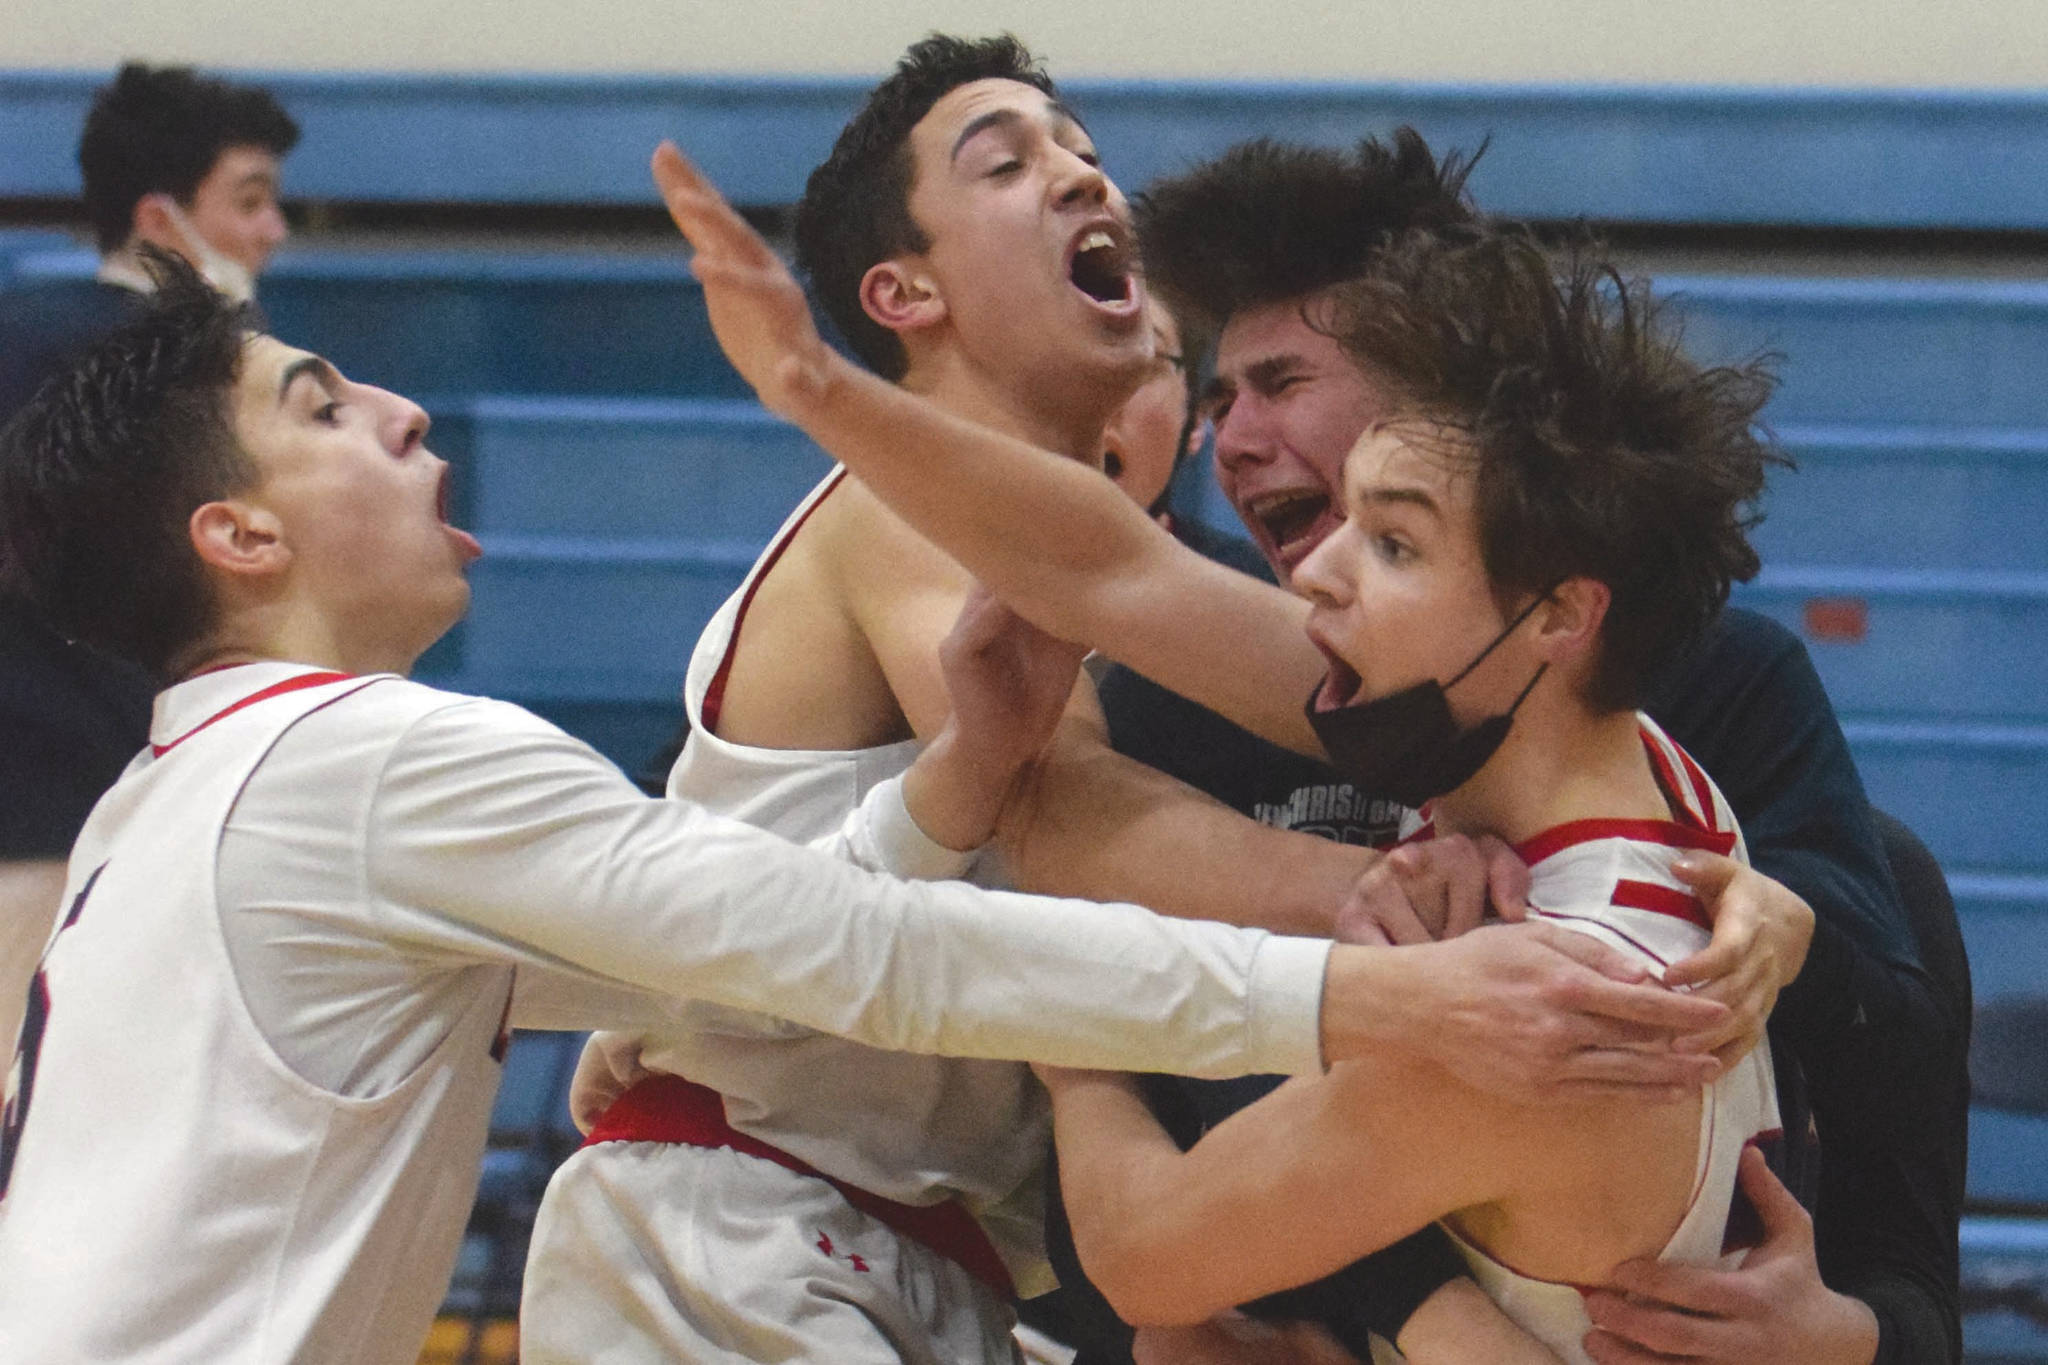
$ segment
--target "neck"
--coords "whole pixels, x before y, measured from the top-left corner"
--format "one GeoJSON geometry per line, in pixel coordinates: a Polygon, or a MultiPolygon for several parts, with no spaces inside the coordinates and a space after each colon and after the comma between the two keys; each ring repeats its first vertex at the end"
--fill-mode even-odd
{"type": "Polygon", "coordinates": [[[1516,844],[1555,826],[1584,818],[1670,818],[1670,811],[1644,753],[1634,711],[1591,713],[1559,681],[1557,687],[1544,680],[1522,705],[1501,748],[1471,781],[1438,800],[1433,808],[1439,828],[1457,832],[1492,834],[1516,844]]]}
{"type": "Polygon", "coordinates": [[[958,356],[941,355],[913,367],[900,384],[952,413],[1047,450],[1094,465],[1100,460],[1103,432],[1127,395],[1105,375],[1093,383],[1039,387],[1033,392],[1019,392],[1033,386],[999,384],[958,356]]]}
{"type": "Polygon", "coordinates": [[[225,617],[204,641],[176,660],[170,673],[179,680],[233,665],[260,662],[291,662],[354,675],[378,673],[409,674],[422,650],[382,638],[363,638],[343,631],[316,614],[277,606],[225,617]]]}

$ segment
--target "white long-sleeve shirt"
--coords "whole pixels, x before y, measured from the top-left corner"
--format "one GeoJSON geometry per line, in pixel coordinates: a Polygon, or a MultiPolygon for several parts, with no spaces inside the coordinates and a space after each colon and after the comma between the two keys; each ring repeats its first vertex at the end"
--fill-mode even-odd
{"type": "MultiPolygon", "coordinates": [[[[392,680],[336,679],[235,707],[310,670],[267,663],[200,676],[159,696],[152,742],[95,811],[74,852],[63,917],[45,954],[33,1047],[13,1076],[0,1180],[0,1359],[410,1361],[444,1285],[469,1199],[497,1072],[487,1045],[503,1021],[577,1027],[659,1025],[678,997],[764,1011],[889,1048],[1215,1074],[1315,1068],[1324,944],[1157,918],[1144,911],[896,881],[677,801],[650,801],[588,748],[519,709],[392,680]]],[[[826,843],[860,861],[886,861],[903,825],[882,791],[826,843]]]]}
{"type": "MultiPolygon", "coordinates": [[[[891,1049],[1209,1074],[1315,1070],[1323,943],[1161,918],[1141,909],[986,892],[951,883],[909,885],[858,870],[888,866],[914,876],[929,846],[903,813],[897,783],[876,789],[839,831],[807,850],[684,802],[650,800],[590,748],[515,706],[450,694],[423,715],[400,698],[416,684],[380,684],[294,724],[256,770],[223,831],[219,862],[222,920],[243,988],[272,1043],[308,1078],[348,1094],[375,1094],[402,1076],[438,1033],[431,981],[459,962],[517,964],[515,1025],[582,1029],[671,1023],[676,999],[738,1004],[891,1049]]],[[[156,730],[167,735],[270,677],[265,665],[195,678],[159,698],[156,730]]]]}

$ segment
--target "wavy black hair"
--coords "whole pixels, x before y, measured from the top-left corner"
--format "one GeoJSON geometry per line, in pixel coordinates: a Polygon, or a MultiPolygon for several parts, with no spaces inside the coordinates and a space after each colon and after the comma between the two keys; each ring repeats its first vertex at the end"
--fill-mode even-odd
{"type": "Polygon", "coordinates": [[[296,145],[301,132],[268,90],[199,75],[189,67],[155,67],[133,62],[122,65],[113,82],[97,91],[83,127],[77,155],[83,178],[85,207],[102,253],[118,250],[131,236],[135,206],[145,194],[167,193],[186,205],[225,150],[237,146],[258,146],[281,158],[296,145]]]}
{"type": "Polygon", "coordinates": [[[186,525],[195,507],[252,486],[258,473],[232,431],[230,406],[250,323],[247,311],[226,301],[180,258],[145,245],[141,254],[158,287],[144,311],[91,348],[67,371],[48,380],[0,433],[0,557],[8,583],[63,635],[129,659],[163,680],[211,626],[215,609],[186,525]]]}
{"type": "Polygon", "coordinates": [[[811,172],[794,218],[796,257],[819,304],[861,362],[891,381],[901,379],[909,362],[900,338],[865,314],[860,297],[861,281],[872,266],[900,253],[926,250],[931,243],[908,209],[914,169],[909,134],[938,100],[955,88],[984,79],[1012,79],[1057,97],[1056,89],[1035,58],[1013,34],[972,40],[934,33],[912,45],[841,132],[827,160],[811,172]]]}
{"type": "Polygon", "coordinates": [[[1401,126],[1387,143],[1370,136],[1348,151],[1260,139],[1237,145],[1185,174],[1156,181],[1133,200],[1147,282],[1194,331],[1213,334],[1242,309],[1295,299],[1357,276],[1392,239],[1411,230],[1439,231],[1476,220],[1464,185],[1479,154],[1448,153],[1439,159],[1413,127],[1401,126]]]}
{"type": "Polygon", "coordinates": [[[1389,389],[1401,411],[1450,428],[1447,457],[1470,464],[1485,569],[1503,606],[1572,576],[1589,576],[1611,589],[1599,659],[1584,694],[1596,708],[1619,709],[1638,705],[1647,679],[1710,623],[1735,582],[1754,577],[1760,562],[1748,539],[1769,465],[1787,463],[1757,420],[1775,383],[1770,354],[1723,366],[1702,366],[1684,355],[1678,330],[1643,281],[1625,278],[1586,241],[1556,262],[1519,226],[1488,226],[1451,237],[1413,232],[1385,249],[1367,273],[1320,296],[1308,318],[1389,389]]]}

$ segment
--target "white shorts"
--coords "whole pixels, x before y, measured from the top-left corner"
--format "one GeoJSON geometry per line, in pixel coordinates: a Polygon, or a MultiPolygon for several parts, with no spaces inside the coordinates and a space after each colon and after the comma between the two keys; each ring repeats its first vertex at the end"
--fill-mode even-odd
{"type": "Polygon", "coordinates": [[[672,1362],[828,1362],[832,1365],[1019,1365],[1010,1303],[954,1262],[853,1207],[829,1183],[735,1151],[656,1142],[611,1142],[583,1148],[556,1172],[538,1213],[525,1276],[521,1314],[522,1365],[668,1365],[672,1362]]]}

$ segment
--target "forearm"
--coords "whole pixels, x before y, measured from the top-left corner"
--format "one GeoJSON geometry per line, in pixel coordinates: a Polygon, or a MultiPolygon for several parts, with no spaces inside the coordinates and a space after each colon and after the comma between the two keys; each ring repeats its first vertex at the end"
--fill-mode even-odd
{"type": "Polygon", "coordinates": [[[1261,927],[1285,933],[1327,937],[1349,891],[1377,855],[1370,851],[1259,824],[1163,773],[1115,753],[1083,736],[1063,736],[1023,780],[1003,818],[999,837],[1008,868],[1020,887],[1045,894],[1134,902],[1171,915],[1261,927]]]}
{"type": "Polygon", "coordinates": [[[906,884],[873,875],[683,802],[650,802],[588,750],[530,718],[518,725],[470,724],[418,742],[388,764],[367,832],[364,877],[393,936],[473,960],[531,962],[662,993],[750,1009],[893,1050],[1218,1075],[1319,1070],[1325,944],[1163,919],[1137,909],[985,892],[956,883],[906,884]]]}
{"type": "Polygon", "coordinates": [[[1325,666],[1305,636],[1306,603],[1269,584],[1210,561],[1177,542],[1096,470],[954,416],[841,361],[830,368],[834,378],[793,417],[822,445],[845,462],[881,501],[1028,620],[1057,637],[1090,646],[1298,753],[1321,754],[1301,705],[1325,666]]]}
{"type": "Polygon", "coordinates": [[[1088,1278],[1125,1322],[1135,1325],[1186,1325],[1202,1321],[1229,1304],[1189,1297],[1190,1277],[1177,1272],[1189,1268],[1189,1257],[1212,1261],[1228,1239],[1203,1239],[1192,1221],[1179,1217],[1176,1173],[1185,1156],[1143,1102],[1131,1077],[1098,1074],[1070,1077],[1053,1085],[1055,1138],[1058,1147],[1061,1188],[1076,1252],[1088,1278]]]}

